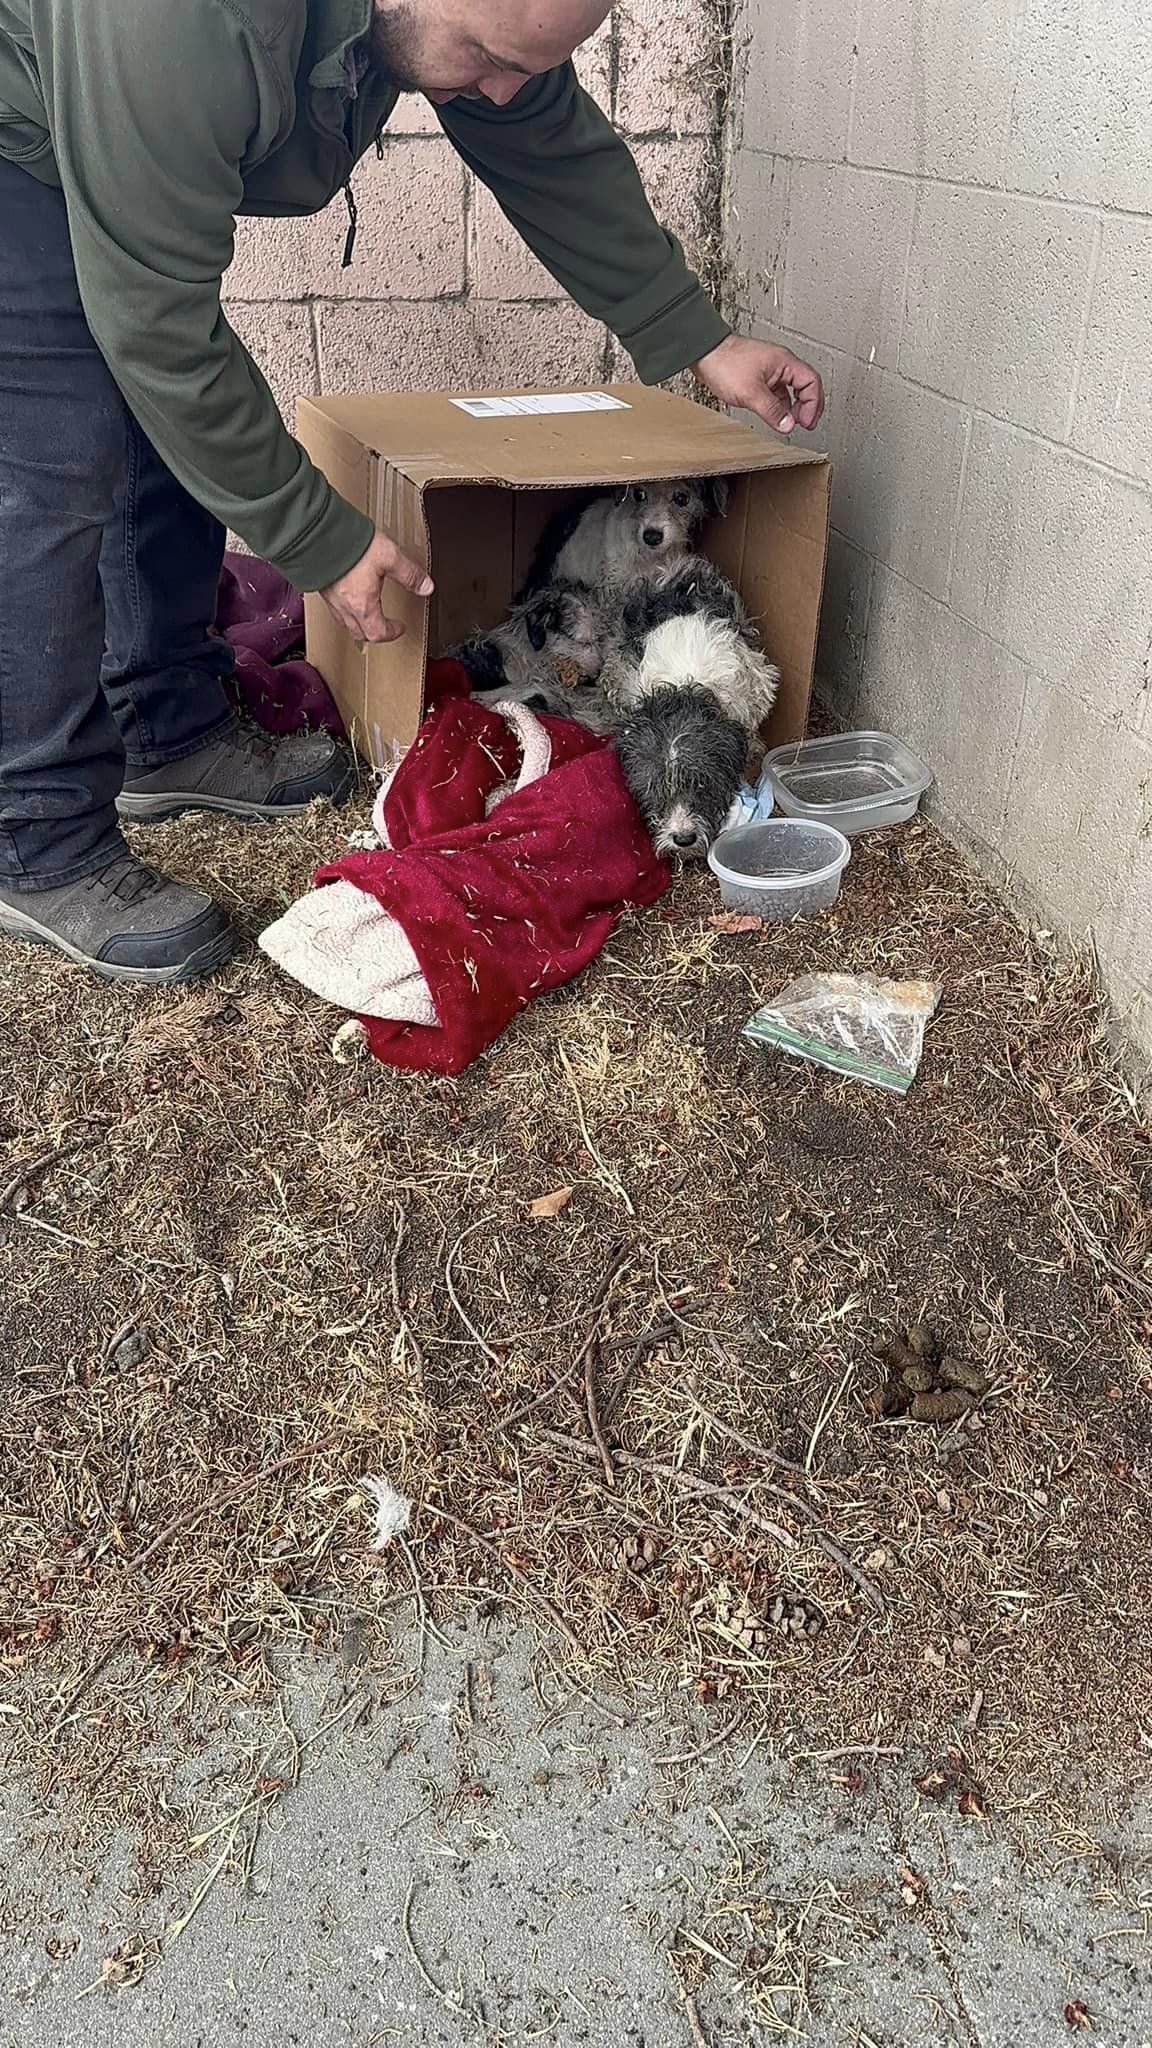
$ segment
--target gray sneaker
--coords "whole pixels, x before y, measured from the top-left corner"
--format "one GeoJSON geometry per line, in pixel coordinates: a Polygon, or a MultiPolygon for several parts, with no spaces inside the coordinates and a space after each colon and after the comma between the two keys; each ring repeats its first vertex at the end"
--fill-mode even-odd
{"type": "Polygon", "coordinates": [[[206,895],[174,884],[124,853],[98,872],[56,889],[17,893],[0,885],[0,934],[51,947],[100,976],[112,980],[156,985],[198,979],[223,965],[233,953],[236,935],[222,912],[206,895]]]}
{"type": "Polygon", "coordinates": [[[279,740],[240,725],[205,748],[184,759],[127,779],[117,803],[121,818],[138,823],[155,823],[191,810],[212,811],[251,821],[271,821],[299,814],[319,795],[338,805],[351,793],[356,775],[349,750],[327,734],[297,734],[279,740]]]}

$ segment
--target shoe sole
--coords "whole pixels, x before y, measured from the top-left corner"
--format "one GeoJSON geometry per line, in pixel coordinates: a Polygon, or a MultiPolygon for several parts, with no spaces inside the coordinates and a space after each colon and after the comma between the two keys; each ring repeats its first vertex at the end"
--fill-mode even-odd
{"type": "Polygon", "coordinates": [[[333,791],[319,791],[306,800],[291,804],[259,804],[195,793],[143,794],[122,793],[116,802],[119,817],[128,823],[160,823],[191,812],[208,812],[231,817],[250,823],[273,823],[303,815],[319,795],[335,807],[343,803],[351,793],[356,775],[350,771],[346,779],[333,791]]]}
{"type": "Polygon", "coordinates": [[[227,927],[177,965],[161,968],[133,967],[102,961],[87,954],[21,911],[6,904],[0,907],[0,935],[18,939],[54,950],[104,980],[150,986],[174,984],[200,979],[227,964],[235,951],[236,935],[227,927]]]}

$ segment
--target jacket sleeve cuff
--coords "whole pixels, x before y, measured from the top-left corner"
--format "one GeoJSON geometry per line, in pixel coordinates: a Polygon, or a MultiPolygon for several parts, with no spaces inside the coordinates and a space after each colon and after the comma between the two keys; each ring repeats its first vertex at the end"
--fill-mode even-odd
{"type": "Polygon", "coordinates": [[[293,586],[302,591],[319,591],[339,579],[360,560],[374,537],[375,528],[371,520],[332,490],[322,514],[294,545],[270,555],[274,565],[293,586]]]}
{"type": "Polygon", "coordinates": [[[642,382],[655,385],[675,377],[719,346],[733,331],[693,278],[690,289],[672,304],[653,311],[637,307],[630,322],[616,327],[617,336],[631,357],[642,382]]]}

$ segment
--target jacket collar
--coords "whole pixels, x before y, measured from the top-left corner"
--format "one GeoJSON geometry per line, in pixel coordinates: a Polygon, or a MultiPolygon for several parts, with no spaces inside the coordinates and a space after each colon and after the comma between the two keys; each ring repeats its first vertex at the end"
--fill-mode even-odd
{"type": "Polygon", "coordinates": [[[307,8],[312,48],[317,54],[309,75],[309,85],[316,90],[335,90],[347,94],[354,85],[356,75],[350,52],[367,37],[375,0],[308,0],[307,8]]]}

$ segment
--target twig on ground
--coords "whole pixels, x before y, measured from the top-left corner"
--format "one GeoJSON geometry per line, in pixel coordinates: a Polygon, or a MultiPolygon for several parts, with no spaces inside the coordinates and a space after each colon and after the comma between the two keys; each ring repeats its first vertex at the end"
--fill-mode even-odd
{"type": "Polygon", "coordinates": [[[455,1997],[436,1982],[429,1971],[416,1946],[411,1929],[411,1915],[417,1887],[414,1882],[408,1891],[402,1913],[402,1929],[406,1946],[417,1972],[426,1988],[441,2004],[457,2018],[466,2018],[479,2028],[483,2023],[479,2015],[471,2008],[465,2004],[462,1997],[455,1997]]]}
{"type": "Polygon", "coordinates": [[[599,1346],[593,1338],[585,1347],[584,1358],[584,1379],[586,1407],[589,1426],[595,1446],[603,1466],[606,1484],[613,1489],[616,1484],[616,1475],[612,1457],[603,1434],[598,1411],[595,1384],[595,1366],[599,1356],[599,1346]]]}
{"type": "Polygon", "coordinates": [[[657,1325],[638,1339],[633,1346],[630,1358],[619,1383],[602,1405],[604,1418],[610,1418],[618,1411],[641,1365],[652,1350],[658,1345],[676,1334],[677,1324],[669,1319],[657,1325]]]}
{"type": "Polygon", "coordinates": [[[902,1758],[906,1752],[901,1746],[884,1746],[876,1744],[853,1745],[817,1752],[798,1752],[791,1758],[791,1762],[830,1762],[853,1758],[902,1758]]]}
{"type": "Polygon", "coordinates": [[[827,1533],[815,1510],[789,1490],[763,1478],[759,1483],[776,1498],[785,1503],[810,1526],[815,1542],[857,1587],[863,1596],[877,1613],[882,1615],[886,1613],[886,1603],[880,1590],[872,1579],[858,1566],[827,1533]]]}
{"type": "Polygon", "coordinates": [[[270,1463],[173,1519],[132,1562],[133,1570],[140,1571],[160,1549],[176,1534],[200,1520],[204,1515],[219,1509],[288,1467],[303,1462],[327,1447],[323,1440],[305,1446],[270,1463]]]}
{"type": "Polygon", "coordinates": [[[23,1163],[0,1191],[0,1214],[6,1210],[20,1191],[32,1180],[52,1166],[73,1155],[81,1148],[82,1140],[74,1140],[68,1144],[56,1147],[49,1151],[23,1163]]]}
{"type": "Polygon", "coordinates": [[[390,1278],[391,1296],[399,1334],[410,1344],[417,1371],[422,1371],[424,1363],[422,1350],[409,1322],[403,1304],[400,1285],[399,1264],[405,1237],[407,1233],[410,1202],[399,1198],[395,1203],[396,1233],[390,1263],[390,1278]]]}
{"type": "Polygon", "coordinates": [[[704,1408],[694,1395],[689,1395],[692,1404],[704,1421],[721,1435],[733,1441],[755,1458],[799,1477],[805,1476],[803,1467],[787,1459],[780,1454],[751,1440],[704,1408]]]}
{"type": "Polygon", "coordinates": [[[742,1710],[736,1714],[704,1744],[693,1750],[657,1756],[654,1760],[660,1766],[671,1767],[697,1761],[707,1756],[723,1745],[740,1727],[744,1718],[742,1710]]]}
{"type": "Polygon", "coordinates": [[[447,1292],[459,1319],[488,1360],[499,1369],[503,1367],[503,1360],[477,1329],[465,1311],[454,1288],[452,1277],[453,1263],[464,1241],[490,1220],[482,1216],[461,1232],[448,1254],[444,1275],[447,1292]]]}
{"type": "Polygon", "coordinates": [[[835,1391],[822,1404],[810,1438],[803,1469],[806,1475],[810,1475],[818,1445],[841,1399],[857,1370],[855,1362],[850,1360],[835,1391]]]}
{"type": "MultiPolygon", "coordinates": [[[[812,1527],[815,1541],[857,1587],[876,1612],[883,1615],[886,1611],[886,1602],[878,1587],[847,1555],[826,1532],[815,1510],[790,1490],[765,1479],[759,1482],[776,1498],[787,1504],[812,1527]]],[[[762,1462],[785,1469],[797,1477],[806,1477],[804,1469],[788,1462],[775,1453],[754,1443],[704,1409],[694,1396],[690,1396],[693,1406],[705,1422],[762,1462]]]]}
{"type": "MultiPolygon", "coordinates": [[[[438,1504],[429,1504],[429,1513],[455,1527],[472,1541],[492,1554],[508,1572],[526,1586],[533,1601],[544,1611],[575,1653],[582,1657],[585,1655],[584,1647],[559,1609],[534,1584],[525,1570],[506,1556],[499,1544],[452,1511],[438,1504]]],[[[581,1443],[582,1449],[595,1455],[592,1446],[581,1443]]]]}
{"type": "Polygon", "coordinates": [[[590,1323],[587,1333],[575,1358],[570,1366],[559,1372],[548,1364],[552,1384],[501,1421],[501,1428],[507,1429],[521,1422],[558,1392],[563,1394],[578,1415],[583,1415],[584,1411],[571,1383],[584,1367],[589,1350],[597,1343],[603,1314],[611,1292],[626,1263],[619,1245],[612,1246],[607,1267],[589,1308],[590,1323]]]}
{"type": "Polygon", "coordinates": [[[587,1123],[580,1094],[572,1067],[564,1047],[561,1043],[558,1047],[559,1056],[575,1101],[580,1130],[588,1153],[599,1170],[603,1184],[608,1192],[620,1200],[630,1216],[635,1217],[635,1208],[618,1174],[608,1167],[592,1139],[587,1123]]]}
{"type": "Polygon", "coordinates": [[[682,1996],[695,2048],[710,2048],[700,2017],[695,1997],[691,1992],[684,1990],[682,1996]]]}
{"type": "MultiPolygon", "coordinates": [[[[790,1533],[749,1507],[742,1497],[734,1491],[685,1472],[676,1467],[638,1456],[618,1447],[613,1454],[616,1464],[664,1478],[680,1488],[703,1497],[718,1499],[738,1515],[788,1549],[796,1548],[796,1540],[790,1533]]],[[[548,1441],[579,1452],[583,1456],[595,1455],[594,1448],[583,1441],[560,1432],[546,1431],[542,1433],[548,1441]]]]}

